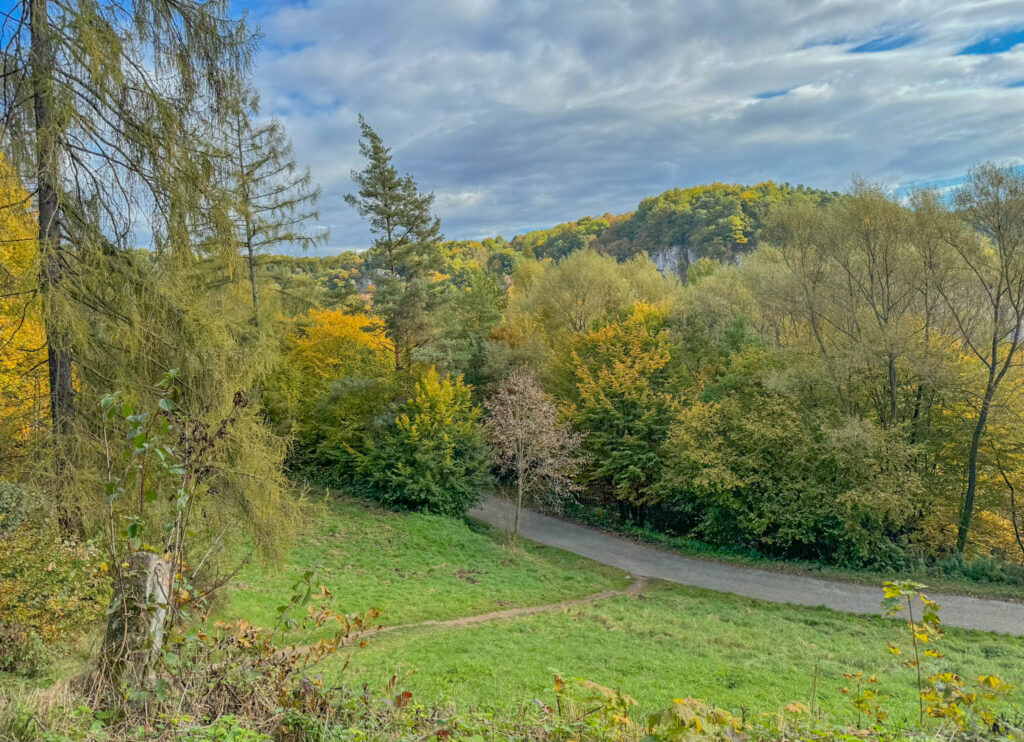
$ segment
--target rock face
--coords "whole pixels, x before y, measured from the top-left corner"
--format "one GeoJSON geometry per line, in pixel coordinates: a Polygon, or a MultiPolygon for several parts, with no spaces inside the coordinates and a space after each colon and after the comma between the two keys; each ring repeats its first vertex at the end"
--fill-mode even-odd
{"type": "Polygon", "coordinates": [[[650,253],[650,257],[654,265],[665,275],[676,274],[685,284],[687,271],[690,264],[696,262],[698,258],[691,250],[680,245],[671,245],[650,253]]]}
{"type": "Polygon", "coordinates": [[[102,656],[102,672],[106,682],[116,689],[124,685],[131,690],[149,690],[154,686],[156,678],[155,669],[161,656],[166,621],[171,598],[172,582],[171,564],[159,555],[141,551],[130,553],[122,576],[115,585],[102,656]]]}

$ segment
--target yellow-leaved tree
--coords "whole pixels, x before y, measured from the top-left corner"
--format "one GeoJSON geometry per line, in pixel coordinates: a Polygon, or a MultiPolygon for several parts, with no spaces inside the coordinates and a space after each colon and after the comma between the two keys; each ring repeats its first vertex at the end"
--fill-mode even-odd
{"type": "Polygon", "coordinates": [[[41,316],[41,304],[37,289],[39,268],[38,261],[37,229],[30,196],[24,188],[10,163],[0,156],[0,246],[0,458],[8,459],[19,455],[32,433],[45,423],[49,410],[45,336],[41,316]]]}
{"type": "Polygon", "coordinates": [[[303,333],[293,339],[292,356],[297,365],[323,379],[362,372],[375,365],[379,359],[379,354],[388,351],[391,347],[380,320],[361,313],[348,314],[339,309],[312,309],[308,315],[308,323],[303,333]]]}
{"type": "Polygon", "coordinates": [[[351,469],[367,427],[394,396],[389,384],[393,373],[393,348],[380,321],[362,313],[348,313],[339,309],[314,309],[296,319],[296,329],[281,365],[264,395],[264,403],[278,432],[291,438],[294,444],[290,464],[293,469],[328,470],[334,473],[317,477],[327,482],[340,481],[351,469]]]}

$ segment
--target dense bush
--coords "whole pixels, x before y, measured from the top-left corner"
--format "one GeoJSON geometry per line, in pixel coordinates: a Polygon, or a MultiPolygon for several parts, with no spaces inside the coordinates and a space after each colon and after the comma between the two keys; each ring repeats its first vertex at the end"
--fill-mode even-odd
{"type": "Polygon", "coordinates": [[[24,520],[16,530],[0,538],[0,670],[32,673],[39,669],[47,647],[53,647],[71,638],[102,617],[109,598],[109,584],[99,548],[93,543],[80,544],[64,541],[57,525],[42,517],[24,520]]]}
{"type": "Polygon", "coordinates": [[[361,469],[370,496],[387,506],[423,510],[448,515],[462,515],[484,496],[490,483],[490,457],[480,420],[481,410],[472,400],[470,388],[460,378],[442,377],[432,367],[416,384],[410,399],[401,407],[393,423],[383,430],[362,462],[361,469]]]}
{"type": "Polygon", "coordinates": [[[27,517],[27,508],[28,494],[23,488],[16,484],[0,480],[0,537],[10,533],[17,529],[27,517]]]}
{"type": "Polygon", "coordinates": [[[772,555],[854,564],[892,564],[902,557],[910,525],[923,514],[919,510],[924,494],[921,479],[911,464],[914,452],[898,430],[893,434],[855,419],[827,418],[774,381],[781,365],[776,353],[754,346],[733,355],[728,372],[716,386],[705,388],[705,397],[679,410],[665,445],[665,466],[657,487],[663,503],[691,514],[698,536],[715,544],[753,548],[772,555]]]}

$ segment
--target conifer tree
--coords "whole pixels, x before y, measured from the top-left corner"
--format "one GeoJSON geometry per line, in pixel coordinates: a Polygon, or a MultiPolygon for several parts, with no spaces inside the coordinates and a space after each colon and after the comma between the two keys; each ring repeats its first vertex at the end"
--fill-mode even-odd
{"type": "MultiPolygon", "coordinates": [[[[230,18],[227,0],[168,2],[164,0],[136,0],[111,4],[90,0],[62,4],[52,0],[18,0],[5,16],[0,141],[35,198],[41,266],[39,289],[43,299],[52,428],[56,444],[55,469],[58,475],[68,468],[67,452],[61,442],[71,431],[75,413],[75,359],[82,339],[74,337],[75,314],[83,303],[102,310],[102,301],[82,284],[94,254],[120,255],[122,267],[132,259],[126,251],[139,232],[151,232],[156,249],[191,253],[190,226],[195,220],[199,194],[207,188],[211,169],[196,142],[195,126],[201,112],[219,108],[229,87],[248,67],[253,39],[244,22],[230,18]]],[[[65,529],[81,533],[80,517],[65,507],[65,529]]]]}
{"type": "Polygon", "coordinates": [[[275,119],[264,122],[257,121],[260,112],[258,95],[246,86],[240,93],[234,113],[228,116],[222,131],[223,158],[222,163],[227,186],[232,196],[229,208],[238,246],[245,255],[254,311],[254,324],[259,324],[260,299],[257,275],[257,257],[261,250],[290,243],[306,249],[327,240],[327,231],[310,232],[305,225],[318,218],[317,204],[321,194],[320,187],[313,184],[309,169],[300,170],[296,164],[291,142],[281,122],[275,119]]]}
{"type": "Polygon", "coordinates": [[[360,154],[368,160],[364,170],[352,172],[352,178],[359,187],[358,194],[347,194],[346,202],[368,221],[375,240],[366,254],[367,264],[375,273],[374,312],[383,319],[388,336],[392,342],[396,369],[408,371],[412,368],[413,352],[429,343],[434,333],[432,316],[447,299],[446,287],[439,281],[437,273],[442,266],[440,222],[431,212],[434,195],[421,193],[412,175],[400,176],[392,161],[390,151],[361,115],[359,121],[361,129],[360,154]]]}

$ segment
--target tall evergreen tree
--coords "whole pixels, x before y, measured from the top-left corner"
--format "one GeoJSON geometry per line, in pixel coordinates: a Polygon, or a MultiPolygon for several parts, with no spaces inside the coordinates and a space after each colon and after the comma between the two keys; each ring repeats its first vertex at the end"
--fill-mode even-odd
{"type": "MultiPolygon", "coordinates": [[[[138,231],[151,231],[157,249],[189,250],[188,233],[211,168],[200,153],[194,129],[198,112],[222,105],[224,91],[247,70],[254,39],[243,22],[230,18],[228,0],[197,1],[137,0],[112,4],[89,0],[65,4],[47,0],[19,0],[5,15],[0,140],[35,198],[41,259],[40,290],[43,297],[51,415],[58,475],[68,467],[67,453],[60,441],[71,432],[75,411],[74,303],[97,299],[82,287],[82,267],[94,253],[124,254],[138,231]]],[[[66,529],[81,533],[80,518],[65,507],[66,529]]]]}
{"type": "Polygon", "coordinates": [[[446,286],[437,280],[436,274],[442,267],[440,221],[432,214],[433,194],[422,194],[411,175],[400,176],[392,161],[390,151],[361,115],[359,121],[361,129],[360,154],[368,160],[364,170],[352,172],[352,178],[359,187],[358,194],[346,194],[346,202],[368,221],[375,240],[366,254],[367,264],[375,273],[374,312],[382,318],[393,348],[396,370],[411,370],[415,351],[430,342],[434,334],[433,314],[447,299],[446,286]]]}

